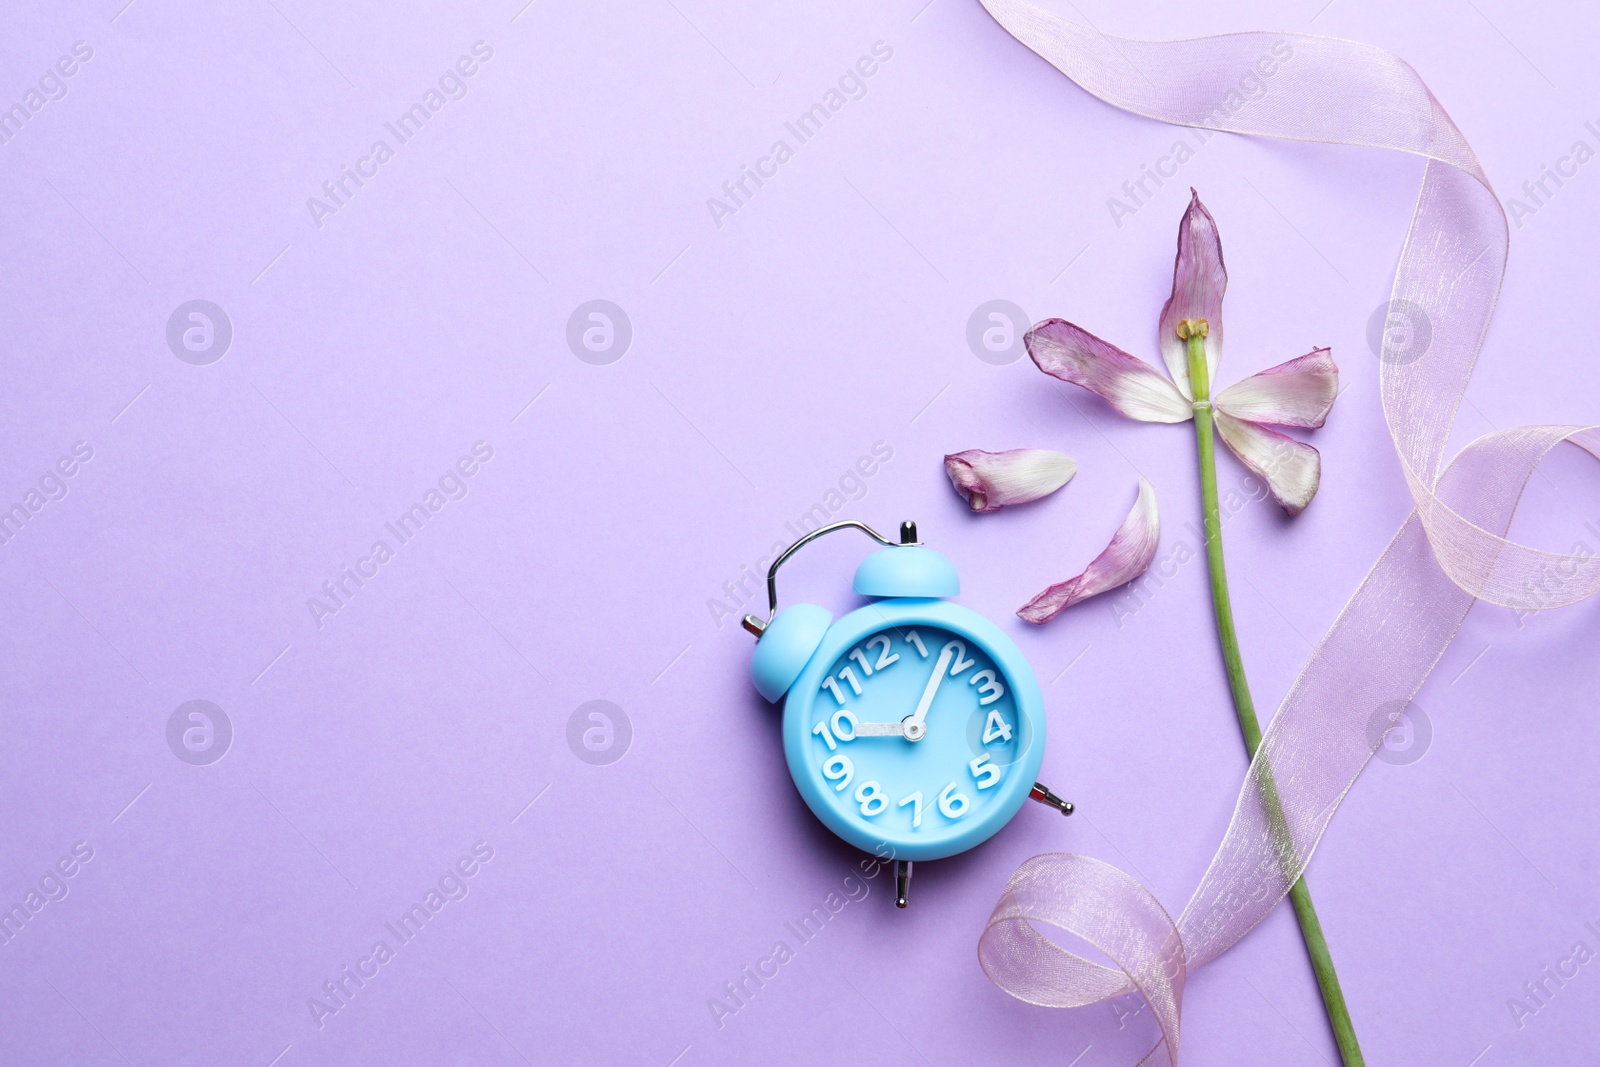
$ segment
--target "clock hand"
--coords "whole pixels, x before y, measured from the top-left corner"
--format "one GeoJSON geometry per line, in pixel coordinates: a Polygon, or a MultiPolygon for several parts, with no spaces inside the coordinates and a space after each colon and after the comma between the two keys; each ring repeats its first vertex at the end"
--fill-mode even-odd
{"type": "Polygon", "coordinates": [[[856,724],[854,736],[858,738],[881,737],[906,737],[906,724],[902,722],[864,722],[856,724]]]}
{"type": "Polygon", "coordinates": [[[926,733],[925,719],[940,685],[949,667],[955,649],[947,645],[942,651],[930,676],[914,713],[903,721],[904,735],[908,740],[920,740],[926,733]]]}

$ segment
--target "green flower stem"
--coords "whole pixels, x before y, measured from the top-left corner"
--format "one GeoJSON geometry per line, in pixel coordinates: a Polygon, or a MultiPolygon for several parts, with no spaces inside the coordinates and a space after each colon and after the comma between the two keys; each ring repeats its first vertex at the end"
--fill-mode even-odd
{"type": "MultiPolygon", "coordinates": [[[[1203,344],[1209,326],[1202,320],[1187,320],[1179,326],[1180,337],[1186,337],[1189,376],[1194,399],[1194,419],[1198,447],[1208,567],[1218,635],[1234,707],[1248,754],[1253,760],[1262,736],[1241,658],[1225,568],[1216,478],[1213,413],[1210,398],[1209,370],[1203,344]]],[[[1344,1067],[1365,1067],[1344,997],[1308,887],[1302,877],[1291,887],[1289,894],[1344,1067]]],[[[1270,766],[1263,766],[1262,793],[1275,834],[1288,836],[1286,821],[1270,766]]]]}

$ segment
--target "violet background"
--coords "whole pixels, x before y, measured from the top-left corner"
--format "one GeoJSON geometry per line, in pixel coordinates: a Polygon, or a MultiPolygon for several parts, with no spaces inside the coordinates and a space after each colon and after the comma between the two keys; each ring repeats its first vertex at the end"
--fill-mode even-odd
{"type": "MultiPolygon", "coordinates": [[[[1270,710],[1410,507],[1381,418],[1367,319],[1386,298],[1422,163],[1382,152],[1218,136],[1119,229],[1105,202],[1185,134],[1095,102],[1011,39],[972,0],[744,5],[697,0],[363,5],[118,1],[9,6],[0,51],[0,103],[10,105],[80,39],[95,55],[1,151],[0,501],[9,507],[81,439],[95,455],[0,552],[5,741],[0,779],[0,904],[10,907],[81,840],[95,855],[0,953],[0,1059],[8,1064],[1031,1063],[1130,1065],[1151,1042],[1152,1022],[1131,1000],[1065,1013],[1022,1005],[987,982],[973,952],[984,918],[1016,864],[1039,851],[1078,850],[1118,864],[1179,910],[1219,842],[1245,766],[1210,628],[1203,564],[1191,561],[1142,606],[1113,594],[1035,630],[1010,614],[1040,587],[1080,570],[1123,518],[1142,472],[1159,492],[1167,557],[1199,520],[1190,430],[1131,423],[1020,362],[994,367],[967,347],[967,317],[991,298],[1075,320],[1149,359],[1187,186],[1197,186],[1222,227],[1231,275],[1222,383],[1329,343],[1346,389],[1322,432],[1323,490],[1299,520],[1252,502],[1226,525],[1239,622],[1258,705],[1270,710]],[[880,440],[894,452],[840,513],[887,528],[910,516],[962,572],[965,602],[1014,634],[1045,685],[1052,732],[1042,778],[1080,806],[1069,822],[1035,805],[965,857],[917,866],[911,909],[895,911],[885,875],[805,945],[784,928],[838,887],[860,858],[812,819],[787,779],[774,711],[747,684],[748,636],[707,607],[880,440]],[[943,452],[1027,445],[1071,452],[1081,473],[1051,500],[996,515],[968,516],[941,473],[943,452]],[[444,509],[319,630],[305,604],[480,439],[495,455],[444,509]],[[479,39],[495,50],[467,87],[319,229],[305,205],[479,39]],[[495,850],[469,887],[319,1029],[306,1005],[479,840],[495,850]],[[705,203],[880,40],[894,56],[736,215],[715,226],[705,203]],[[180,362],[165,343],[168,315],[194,297],[220,304],[233,324],[231,348],[209,367],[180,362]],[[580,362],[564,341],[569,314],[595,297],[626,309],[633,343],[608,367],[580,362]],[[235,732],[224,759],[192,767],[167,747],[168,717],[192,698],[219,704],[235,732]],[[568,747],[568,716],[593,698],[617,703],[633,726],[624,758],[595,767],[568,747]],[[782,938],[796,956],[720,1029],[706,1003],[782,938]]],[[[1420,697],[1433,737],[1420,761],[1371,764],[1334,822],[1309,876],[1369,1062],[1497,1065],[1584,1061],[1600,1037],[1600,963],[1589,963],[1519,1029],[1506,1003],[1597,926],[1593,604],[1525,618],[1479,605],[1420,697]]],[[[1265,27],[1356,37],[1406,56],[1465,130],[1504,197],[1592,132],[1596,15],[1574,3],[1528,11],[1500,0],[1122,5],[1064,0],[1059,10],[1125,36],[1165,38],[1265,27]]],[[[1590,163],[1515,231],[1507,286],[1456,436],[1531,422],[1593,422],[1600,407],[1592,322],[1600,163],[1590,163]]],[[[1187,986],[1186,1064],[1321,1064],[1335,1056],[1291,914],[1284,907],[1187,986]]],[[[1532,483],[1518,531],[1545,547],[1600,546],[1596,472],[1562,453],[1532,483]]],[[[862,542],[820,543],[786,570],[786,596],[844,609],[862,542]]]]}

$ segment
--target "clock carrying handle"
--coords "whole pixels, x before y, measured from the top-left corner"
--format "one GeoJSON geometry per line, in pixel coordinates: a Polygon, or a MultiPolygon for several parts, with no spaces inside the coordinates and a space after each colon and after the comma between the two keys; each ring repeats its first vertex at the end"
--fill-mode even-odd
{"type": "Polygon", "coordinates": [[[766,582],[769,599],[769,613],[766,621],[747,614],[742,622],[743,627],[758,638],[776,615],[778,600],[776,584],[777,573],[781,566],[803,546],[824,535],[844,529],[858,529],[880,544],[889,547],[920,545],[915,522],[910,520],[901,523],[899,541],[891,541],[864,523],[856,520],[844,520],[823,526],[806,534],[783,551],[774,561],[768,570],[766,582]]]}

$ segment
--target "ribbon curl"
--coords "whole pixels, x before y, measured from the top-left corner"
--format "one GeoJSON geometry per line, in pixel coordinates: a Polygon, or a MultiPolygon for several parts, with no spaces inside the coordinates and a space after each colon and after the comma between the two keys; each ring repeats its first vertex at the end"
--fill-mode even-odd
{"type": "Polygon", "coordinates": [[[1600,558],[1539,550],[1506,537],[1522,493],[1544,455],[1566,441],[1600,458],[1600,426],[1526,426],[1485,434],[1445,462],[1445,447],[1498,298],[1510,242],[1506,217],[1471,147],[1417,72],[1401,58],[1368,44],[1302,34],[1244,33],[1181,41],[1147,42],[1114,37],[1058,17],[1024,0],[980,0],[1002,27],[1092,95],[1125,111],[1172,124],[1282,139],[1387,148],[1427,159],[1421,188],[1393,284],[1391,307],[1404,309],[1430,336],[1418,353],[1387,332],[1381,352],[1380,386],[1384,415],[1415,507],[1313,653],[1272,721],[1244,780],[1224,839],[1176,924],[1138,881],[1104,862],[1072,853],[1035,856],[1021,865],[1004,890],[978,942],[979,962],[993,982],[1018,999],[1045,1006],[1079,1007],[1136,991],[1150,1004],[1163,1036],[1143,1062],[1178,1064],[1182,988],[1189,970],[1218,957],[1264,918],[1302,874],[1339,804],[1380,744],[1366,728],[1377,708],[1408,705],[1446,650],[1476,599],[1524,611],[1564,606],[1600,592],[1600,558]],[[1055,925],[1104,952],[1117,966],[1107,968],[1067,951],[1041,934],[1034,924],[1055,925]],[[1269,91],[1247,100],[1237,87],[1269,55],[1277,58],[1269,91]],[[1263,802],[1263,782],[1270,774],[1282,799],[1283,823],[1275,825],[1263,802]]]}

